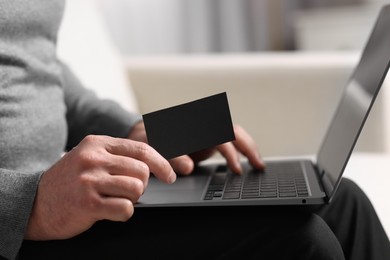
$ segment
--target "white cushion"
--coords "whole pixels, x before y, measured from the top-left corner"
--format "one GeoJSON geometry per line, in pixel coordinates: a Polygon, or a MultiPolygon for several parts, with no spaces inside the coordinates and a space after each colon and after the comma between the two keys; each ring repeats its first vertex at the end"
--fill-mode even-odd
{"type": "Polygon", "coordinates": [[[102,16],[94,0],[67,0],[63,23],[59,31],[58,46],[58,55],[60,59],[67,63],[85,86],[94,90],[99,97],[112,99],[117,101],[126,109],[130,111],[138,111],[138,106],[126,74],[125,69],[120,56],[108,33],[102,16]]]}

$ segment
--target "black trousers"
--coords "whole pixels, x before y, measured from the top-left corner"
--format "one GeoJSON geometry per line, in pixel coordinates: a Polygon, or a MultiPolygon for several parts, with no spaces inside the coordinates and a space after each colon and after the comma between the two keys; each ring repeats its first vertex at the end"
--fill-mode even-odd
{"type": "Polygon", "coordinates": [[[198,208],[137,209],[131,219],[125,223],[102,221],[97,223],[89,230],[80,235],[68,240],[38,242],[24,241],[18,259],[345,259],[390,259],[390,242],[370,202],[363,192],[351,181],[344,178],[335,198],[330,205],[312,207],[308,206],[297,207],[293,206],[198,208]]]}

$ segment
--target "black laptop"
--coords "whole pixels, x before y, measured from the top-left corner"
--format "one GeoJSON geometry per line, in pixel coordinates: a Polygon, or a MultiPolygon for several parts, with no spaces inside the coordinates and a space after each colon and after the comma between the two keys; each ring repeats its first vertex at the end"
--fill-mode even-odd
{"type": "Polygon", "coordinates": [[[286,160],[282,158],[266,162],[267,168],[263,171],[253,170],[248,163],[243,163],[244,174],[240,176],[231,172],[225,164],[210,163],[197,167],[192,175],[179,177],[173,185],[165,184],[152,177],[144,194],[135,207],[197,206],[260,205],[293,205],[330,203],[336,192],[346,166],[368,116],[388,71],[390,59],[390,5],[384,5],[381,10],[374,27],[363,51],[360,60],[346,85],[336,111],[323,139],[321,148],[313,160],[286,160]]]}

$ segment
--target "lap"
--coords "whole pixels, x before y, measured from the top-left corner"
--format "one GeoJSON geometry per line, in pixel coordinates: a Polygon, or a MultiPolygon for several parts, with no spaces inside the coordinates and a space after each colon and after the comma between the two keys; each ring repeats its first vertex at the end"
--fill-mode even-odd
{"type": "Polygon", "coordinates": [[[335,248],[334,255],[340,255],[341,250],[336,250],[339,246],[336,238],[321,218],[307,211],[289,207],[270,207],[179,208],[136,209],[134,216],[126,223],[103,221],[98,223],[85,233],[68,240],[39,242],[25,241],[20,254],[21,259],[29,259],[25,256],[37,256],[41,259],[49,258],[64,259],[127,259],[131,258],[156,259],[191,259],[208,258],[231,259],[245,256],[246,259],[261,257],[263,259],[305,259],[305,253],[308,259],[314,256],[326,258],[329,253],[323,255],[325,251],[331,251],[335,248]]]}
{"type": "Polygon", "coordinates": [[[338,190],[334,198],[330,204],[317,207],[313,207],[313,212],[321,217],[327,224],[338,239],[343,249],[345,255],[347,259],[390,259],[390,242],[378,217],[370,201],[364,192],[353,181],[344,178],[341,182],[338,190]]]}

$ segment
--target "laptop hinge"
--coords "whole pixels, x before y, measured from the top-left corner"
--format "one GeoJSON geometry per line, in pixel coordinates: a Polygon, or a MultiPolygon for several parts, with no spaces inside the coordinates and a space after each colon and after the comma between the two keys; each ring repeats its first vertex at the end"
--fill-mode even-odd
{"type": "Polygon", "coordinates": [[[328,203],[330,202],[332,193],[334,189],[334,186],[333,186],[328,174],[324,171],[321,174],[320,179],[321,177],[321,183],[323,187],[324,191],[326,195],[327,204],[328,203]]]}
{"type": "Polygon", "coordinates": [[[333,189],[329,178],[325,171],[325,170],[320,169],[319,165],[313,164],[313,166],[315,169],[316,174],[319,181],[319,184],[321,191],[325,193],[326,197],[325,199],[328,204],[329,200],[331,193],[333,189]]]}

